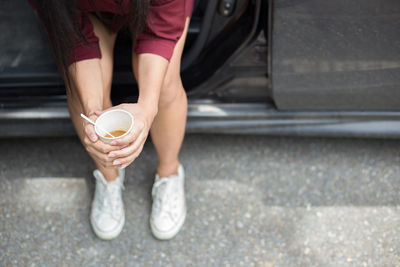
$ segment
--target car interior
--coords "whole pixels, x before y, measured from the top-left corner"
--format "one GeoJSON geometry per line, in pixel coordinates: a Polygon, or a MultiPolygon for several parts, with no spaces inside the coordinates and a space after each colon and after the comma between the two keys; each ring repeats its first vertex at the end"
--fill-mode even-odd
{"type": "MultiPolygon", "coordinates": [[[[0,98],[3,107],[19,107],[57,105],[65,105],[65,89],[62,81],[57,71],[45,32],[33,10],[25,0],[16,0],[4,2],[3,14],[0,18],[0,26],[2,30],[0,61],[0,98]]],[[[208,95],[217,99],[217,95],[211,96],[211,91],[232,79],[232,74],[238,70],[224,70],[215,81],[209,80],[215,73],[237,49],[240,45],[244,43],[253,29],[254,11],[250,7],[252,1],[244,0],[233,0],[211,1],[195,0],[194,8],[182,61],[182,78],[185,87],[192,99],[198,99],[208,95]],[[208,92],[203,92],[205,87],[208,92]],[[211,85],[205,82],[214,83],[211,85]],[[229,71],[231,75],[227,75],[229,71]]],[[[129,32],[126,30],[119,33],[115,47],[115,59],[112,98],[114,103],[119,103],[125,101],[135,101],[137,94],[134,77],[132,73],[130,53],[132,43],[130,39],[129,32]]],[[[219,93],[222,100],[227,93],[219,93]]]]}

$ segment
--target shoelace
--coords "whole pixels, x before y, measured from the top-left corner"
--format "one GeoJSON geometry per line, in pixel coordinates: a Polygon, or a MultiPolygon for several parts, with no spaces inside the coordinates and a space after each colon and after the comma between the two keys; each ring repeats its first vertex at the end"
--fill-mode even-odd
{"type": "Polygon", "coordinates": [[[169,197],[170,195],[168,191],[169,191],[170,186],[167,185],[169,185],[171,181],[167,180],[171,178],[163,178],[165,179],[160,179],[155,182],[153,186],[152,192],[153,200],[155,204],[153,208],[154,215],[156,216],[164,212],[169,214],[171,217],[173,208],[171,205],[171,201],[169,201],[169,197]]]}

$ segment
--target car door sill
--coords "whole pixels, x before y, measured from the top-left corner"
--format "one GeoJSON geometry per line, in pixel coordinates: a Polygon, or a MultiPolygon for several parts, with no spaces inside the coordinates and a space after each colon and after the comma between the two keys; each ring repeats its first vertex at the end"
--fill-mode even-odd
{"type": "MultiPolygon", "coordinates": [[[[189,102],[187,132],[192,133],[252,134],[314,136],[382,137],[400,138],[400,111],[394,111],[278,111],[272,104],[256,103],[223,103],[201,102],[189,102]]],[[[55,107],[16,109],[0,109],[0,137],[23,136],[57,136],[74,135],[74,130],[69,118],[67,106],[55,107]]]]}

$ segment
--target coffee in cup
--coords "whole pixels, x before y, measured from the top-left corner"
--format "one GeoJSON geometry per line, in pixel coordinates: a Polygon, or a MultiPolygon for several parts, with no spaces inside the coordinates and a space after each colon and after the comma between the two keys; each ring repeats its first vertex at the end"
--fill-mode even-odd
{"type": "Polygon", "coordinates": [[[127,135],[133,126],[134,120],[132,115],[128,112],[124,110],[120,109],[114,109],[103,113],[97,118],[95,128],[96,134],[100,137],[103,142],[107,143],[111,143],[113,140],[121,138],[127,135]],[[102,129],[112,134],[114,137],[103,131],[102,129]]]}

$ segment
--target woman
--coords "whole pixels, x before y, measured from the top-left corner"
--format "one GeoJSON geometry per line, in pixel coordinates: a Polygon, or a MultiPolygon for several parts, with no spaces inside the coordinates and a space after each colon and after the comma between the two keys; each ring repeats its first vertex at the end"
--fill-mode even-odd
{"type": "Polygon", "coordinates": [[[93,174],[96,179],[96,187],[91,209],[90,219],[93,230],[100,239],[112,239],[118,236],[122,230],[125,221],[124,208],[121,195],[125,173],[124,168],[133,162],[140,153],[149,132],[158,155],[157,173],[152,191],[153,202],[150,219],[150,227],[155,237],[161,239],[170,239],[176,235],[184,223],[186,212],[184,189],[184,171],[177,158],[184,136],[187,108],[187,100],[180,76],[180,62],[193,5],[193,0],[66,0],[28,0],[37,12],[47,32],[56,59],[57,65],[65,81],[70,115],[80,139],[97,166],[93,174]],[[80,118],[80,112],[95,120],[105,110],[112,108],[110,97],[113,66],[113,49],[118,31],[125,26],[129,28],[132,35],[134,47],[132,54],[133,71],[139,86],[139,97],[137,103],[122,104],[114,108],[125,109],[135,117],[134,127],[128,135],[110,144],[103,143],[95,133],[94,127],[80,118]]]}

